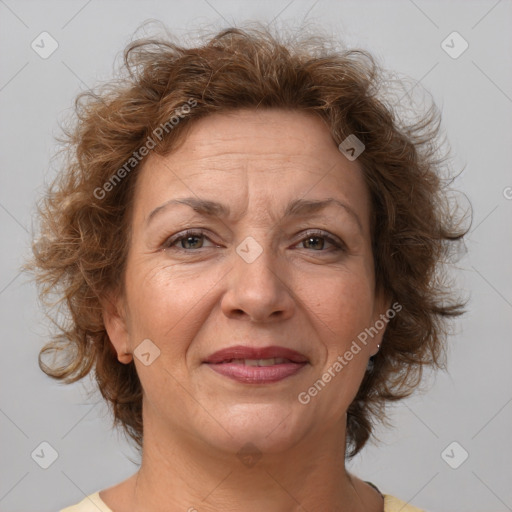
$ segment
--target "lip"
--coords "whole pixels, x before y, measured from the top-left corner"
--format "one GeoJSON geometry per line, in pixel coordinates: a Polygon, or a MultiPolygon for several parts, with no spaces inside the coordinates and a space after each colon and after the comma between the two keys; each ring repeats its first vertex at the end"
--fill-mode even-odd
{"type": "Polygon", "coordinates": [[[233,359],[259,359],[282,358],[288,359],[295,363],[305,363],[309,361],[304,355],[294,350],[283,347],[276,346],[260,347],[262,348],[238,345],[219,350],[210,356],[203,362],[213,364],[226,362],[233,359]]]}
{"type": "Polygon", "coordinates": [[[304,368],[309,362],[307,358],[302,354],[294,350],[283,347],[276,346],[272,346],[260,348],[243,346],[239,345],[226,348],[218,351],[209,356],[203,363],[208,365],[212,370],[222,375],[242,383],[257,384],[273,383],[294,375],[304,368]],[[272,359],[274,358],[288,359],[288,361],[268,366],[249,366],[233,360],[248,359],[272,359]]]}

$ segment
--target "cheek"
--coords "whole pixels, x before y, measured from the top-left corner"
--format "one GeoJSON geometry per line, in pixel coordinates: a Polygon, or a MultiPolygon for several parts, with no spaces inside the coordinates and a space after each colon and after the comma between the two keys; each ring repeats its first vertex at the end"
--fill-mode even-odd
{"type": "Polygon", "coordinates": [[[318,416],[323,416],[327,422],[332,421],[336,422],[347,409],[356,395],[366,371],[370,347],[359,342],[358,337],[365,329],[371,325],[374,299],[372,282],[365,273],[345,274],[338,279],[331,279],[314,299],[310,298],[311,312],[310,317],[315,319],[319,339],[322,344],[323,354],[316,367],[316,374],[307,387],[301,390],[314,401],[318,416]]]}
{"type": "Polygon", "coordinates": [[[351,342],[371,321],[374,303],[373,285],[366,272],[362,268],[360,271],[352,270],[344,270],[323,280],[314,282],[313,278],[305,285],[301,294],[304,302],[318,326],[325,334],[326,343],[330,348],[342,350],[346,344],[351,342]]]}
{"type": "Polygon", "coordinates": [[[186,350],[202,322],[201,314],[204,308],[201,308],[201,301],[207,301],[208,291],[213,289],[219,279],[214,272],[207,273],[196,270],[181,271],[176,265],[167,265],[165,263],[151,266],[147,265],[132,266],[130,272],[131,279],[127,280],[127,293],[130,298],[130,335],[132,346],[141,340],[147,338],[151,339],[162,351],[171,357],[186,350]]]}
{"type": "Polygon", "coordinates": [[[147,406],[158,410],[162,407],[161,398],[173,396],[178,408],[184,408],[187,404],[187,397],[179,383],[188,380],[187,368],[184,364],[189,348],[202,322],[200,304],[206,293],[213,285],[211,276],[205,276],[197,272],[193,273],[180,271],[176,266],[169,265],[164,262],[157,265],[143,264],[131,266],[127,283],[127,295],[131,298],[129,303],[130,309],[129,333],[131,349],[135,350],[142,340],[149,339],[159,348],[159,357],[147,367],[135,358],[138,374],[142,385],[147,406]]]}

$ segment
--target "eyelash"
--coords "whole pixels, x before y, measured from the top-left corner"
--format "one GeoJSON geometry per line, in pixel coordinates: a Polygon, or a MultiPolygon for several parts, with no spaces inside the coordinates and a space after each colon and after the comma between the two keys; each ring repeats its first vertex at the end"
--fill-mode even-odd
{"type": "MultiPolygon", "coordinates": [[[[165,241],[162,247],[164,250],[168,249],[172,249],[184,252],[195,252],[203,248],[195,249],[187,249],[180,247],[173,247],[174,244],[190,237],[194,237],[199,238],[203,237],[211,241],[206,235],[204,231],[198,230],[186,230],[185,232],[173,236],[165,241]]],[[[326,240],[329,243],[334,246],[334,252],[339,250],[346,251],[346,245],[322,231],[314,230],[310,230],[305,233],[304,237],[297,243],[303,242],[309,238],[318,238],[326,240]]],[[[319,250],[313,252],[331,252],[333,251],[319,250]]]]}

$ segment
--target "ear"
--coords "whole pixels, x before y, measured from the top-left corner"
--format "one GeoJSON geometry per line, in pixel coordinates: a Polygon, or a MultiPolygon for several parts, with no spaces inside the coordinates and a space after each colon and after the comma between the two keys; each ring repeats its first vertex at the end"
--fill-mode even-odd
{"type": "Polygon", "coordinates": [[[119,293],[110,292],[101,300],[102,308],[102,314],[105,327],[113,347],[117,354],[118,360],[124,364],[128,364],[134,359],[130,352],[129,341],[129,336],[126,317],[127,317],[123,299],[119,293]]]}
{"type": "Polygon", "coordinates": [[[390,319],[396,316],[397,311],[402,310],[401,305],[398,310],[395,308],[395,304],[391,305],[392,297],[384,290],[380,290],[376,292],[374,306],[373,325],[370,331],[375,333],[372,339],[371,346],[372,344],[371,355],[373,356],[378,353],[386,329],[390,319]]]}

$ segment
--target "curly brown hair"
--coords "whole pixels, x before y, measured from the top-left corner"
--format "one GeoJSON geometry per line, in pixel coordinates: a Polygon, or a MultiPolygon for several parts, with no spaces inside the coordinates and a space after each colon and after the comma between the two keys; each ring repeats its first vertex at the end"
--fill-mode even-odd
{"type": "Polygon", "coordinates": [[[400,102],[391,105],[381,90],[392,82],[373,56],[365,50],[331,47],[332,41],[323,36],[284,39],[259,26],[223,30],[194,47],[183,47],[169,36],[135,40],[125,50],[121,76],[93,90],[81,93],[76,100],[74,121],[63,133],[65,164],[38,205],[41,235],[33,244],[34,258],[24,266],[34,271],[43,303],[55,296],[54,306],[65,315],[63,321],[54,321],[58,328],[39,354],[39,365],[47,375],[65,382],[75,382],[93,371],[101,394],[112,407],[114,419],[141,447],[143,435],[141,386],[134,363],[120,364],[106,331],[102,314],[102,303],[110,291],[123,292],[125,263],[129,246],[130,211],[137,174],[144,160],[139,153],[151,138],[154,152],[165,156],[184,138],[192,122],[211,113],[243,108],[283,108],[315,113],[327,123],[337,145],[352,133],[364,143],[365,151],[358,157],[372,200],[371,230],[377,289],[384,291],[403,308],[389,323],[372,372],[367,372],[347,415],[347,458],[358,453],[370,437],[375,419],[385,420],[385,403],[406,397],[418,386],[424,367],[445,368],[448,319],[462,313],[464,303],[450,291],[444,266],[467,231],[453,211],[442,172],[447,156],[440,153],[440,114],[434,104],[408,125],[397,114],[400,102]],[[179,123],[168,123],[179,112],[179,123]],[[50,363],[45,357],[55,356],[50,363]]]}

